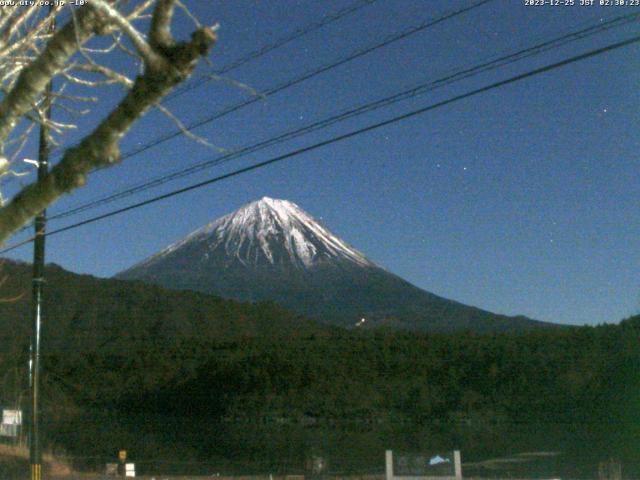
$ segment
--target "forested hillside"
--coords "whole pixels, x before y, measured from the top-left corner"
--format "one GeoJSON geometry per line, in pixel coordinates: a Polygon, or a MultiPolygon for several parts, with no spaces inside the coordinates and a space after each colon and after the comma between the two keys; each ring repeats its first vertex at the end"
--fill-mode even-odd
{"type": "MultiPolygon", "coordinates": [[[[333,462],[333,469],[355,471],[380,468],[381,451],[390,447],[412,449],[461,446],[469,460],[534,449],[556,449],[590,457],[575,464],[590,465],[611,455],[637,466],[635,449],[640,415],[640,316],[615,325],[542,330],[519,334],[411,333],[388,330],[345,330],[317,325],[270,304],[241,304],[190,292],[175,292],[143,284],[78,276],[52,266],[48,272],[47,297],[43,347],[43,415],[47,444],[63,448],[81,464],[98,466],[124,446],[151,472],[162,461],[184,472],[186,458],[194,468],[205,465],[232,472],[300,470],[308,453],[319,449],[343,456],[333,462]],[[347,445],[360,453],[345,456],[347,445]]],[[[28,294],[23,299],[0,304],[2,327],[1,399],[4,405],[26,404],[26,366],[28,294]]],[[[9,275],[5,288],[7,298],[28,291],[28,266],[6,263],[3,271],[9,275]]]]}
{"type": "MultiPolygon", "coordinates": [[[[389,331],[342,331],[289,338],[250,337],[224,342],[185,343],[168,350],[124,355],[54,357],[50,372],[73,383],[64,390],[79,404],[82,426],[98,424],[107,410],[123,429],[145,426],[151,437],[169,438],[197,459],[214,457],[235,464],[234,471],[251,468],[277,468],[282,463],[303,468],[305,455],[319,447],[340,456],[346,448],[363,448],[360,454],[333,463],[359,471],[382,460],[380,452],[391,445],[407,449],[462,446],[468,459],[480,459],[533,450],[550,450],[578,456],[571,463],[593,473],[598,460],[625,457],[629,469],[638,458],[632,443],[639,435],[640,383],[636,370],[640,364],[640,319],[631,319],[618,326],[587,327],[517,335],[435,334],[412,334],[389,331]],[[291,435],[300,436],[292,445],[291,435]]],[[[154,458],[143,445],[139,456],[154,458]]],[[[71,433],[63,442],[72,446],[76,440],[71,433]]],[[[106,454],[105,446],[96,443],[96,453],[106,454]]]]}

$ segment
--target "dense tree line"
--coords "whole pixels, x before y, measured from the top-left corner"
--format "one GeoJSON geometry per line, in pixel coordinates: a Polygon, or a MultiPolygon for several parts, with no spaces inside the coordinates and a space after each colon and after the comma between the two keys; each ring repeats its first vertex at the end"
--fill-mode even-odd
{"type": "Polygon", "coordinates": [[[224,344],[203,344],[202,363],[186,375],[178,376],[160,389],[134,399],[124,399],[121,405],[134,409],[155,407],[159,411],[176,413],[195,412],[227,418],[257,418],[276,421],[315,421],[335,419],[358,421],[382,420],[424,423],[462,422],[608,422],[621,420],[625,410],[613,406],[624,401],[637,381],[635,369],[640,363],[640,323],[636,318],[615,326],[588,327],[517,334],[481,335],[470,333],[448,334],[422,334],[388,331],[341,331],[295,338],[249,338],[224,344]]]}
{"type": "MultiPolygon", "coordinates": [[[[640,382],[637,372],[640,361],[640,317],[614,325],[531,332],[526,334],[479,335],[467,331],[456,334],[419,334],[384,330],[364,331],[333,330],[292,337],[246,336],[221,342],[191,339],[160,348],[141,351],[132,349],[130,355],[98,355],[52,358],[51,371],[77,385],[67,392],[82,415],[77,420],[86,422],[92,412],[109,412],[143,425],[152,423],[161,430],[173,421],[199,425],[183,442],[210,438],[211,432],[202,425],[226,424],[229,451],[242,451],[255,461],[255,454],[268,446],[268,459],[291,454],[283,428],[315,430],[317,435],[326,436],[345,426],[350,432],[361,431],[394,438],[416,429],[450,434],[459,430],[478,435],[479,455],[494,455],[498,450],[540,448],[550,445],[545,431],[573,432],[573,441],[582,442],[604,459],[608,455],[636,459],[631,445],[640,432],[640,382]],[[540,435],[541,444],[515,441],[535,432],[540,435]],[[248,447],[262,437],[261,446],[248,447]],[[238,433],[237,444],[228,440],[238,433]]],[[[467,442],[466,437],[453,435],[447,442],[467,442]]],[[[577,443],[576,452],[585,446],[577,443]]],[[[369,449],[366,454],[377,458],[369,449]]]]}
{"type": "MultiPolygon", "coordinates": [[[[449,446],[461,443],[481,456],[512,449],[541,448],[550,444],[548,432],[572,435],[570,442],[626,458],[640,460],[632,447],[640,434],[637,420],[640,416],[640,316],[609,326],[543,329],[522,333],[479,334],[467,331],[452,333],[414,333],[386,329],[352,330],[318,326],[271,304],[242,304],[191,292],[176,292],[141,284],[73,275],[53,266],[49,272],[47,319],[44,332],[43,413],[47,441],[74,454],[94,455],[102,461],[124,444],[139,447],[139,457],[224,458],[230,452],[247,463],[279,458],[301,466],[304,451],[317,447],[319,439],[335,445],[357,442],[362,448],[362,464],[381,458],[379,452],[393,443],[403,448],[424,448],[424,438],[449,446]],[[344,427],[351,433],[339,436],[344,427]],[[540,445],[532,441],[539,433],[540,445]]],[[[0,399],[4,405],[25,404],[28,300],[0,304],[4,333],[0,347],[0,399]]],[[[7,296],[29,290],[28,267],[8,263],[7,296]]]]}

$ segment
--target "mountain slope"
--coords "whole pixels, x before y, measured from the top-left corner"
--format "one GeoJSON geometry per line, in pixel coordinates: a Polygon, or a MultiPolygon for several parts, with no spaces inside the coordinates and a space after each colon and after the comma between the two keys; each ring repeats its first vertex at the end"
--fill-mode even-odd
{"type": "Polygon", "coordinates": [[[121,279],[136,279],[170,288],[195,290],[244,301],[272,300],[288,308],[323,322],[344,326],[353,326],[365,317],[367,325],[383,325],[414,330],[438,330],[472,329],[478,331],[499,331],[525,329],[548,325],[521,317],[509,317],[498,315],[452,301],[422,290],[378,266],[332,233],[292,202],[265,197],[249,204],[203,227],[176,243],[118,275],[121,279]]]}
{"type": "MultiPolygon", "coordinates": [[[[94,350],[107,353],[112,346],[116,350],[132,350],[140,346],[147,348],[151,345],[214,340],[223,341],[255,336],[263,337],[314,334],[327,329],[271,303],[256,304],[240,303],[197,292],[173,291],[158,286],[76,274],[52,264],[46,267],[45,303],[43,309],[46,313],[43,330],[44,341],[50,351],[77,349],[81,351],[94,350]]],[[[11,334],[8,343],[5,336],[0,336],[0,352],[8,348],[19,349],[28,344],[30,322],[24,320],[29,318],[31,295],[31,265],[3,259],[0,269],[6,280],[2,287],[2,299],[18,298],[16,301],[0,301],[0,327],[11,334]]]]}

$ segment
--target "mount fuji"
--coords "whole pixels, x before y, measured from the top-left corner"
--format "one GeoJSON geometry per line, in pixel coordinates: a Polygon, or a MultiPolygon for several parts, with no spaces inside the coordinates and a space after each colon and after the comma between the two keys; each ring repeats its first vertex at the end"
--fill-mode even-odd
{"type": "Polygon", "coordinates": [[[521,317],[509,317],[492,313],[443,298],[420,289],[377,265],[331,232],[293,202],[264,197],[212,222],[140,263],[118,274],[117,278],[147,282],[175,289],[194,290],[243,301],[273,301],[294,311],[321,322],[345,327],[362,326],[378,326],[414,330],[444,331],[467,329],[483,332],[494,331],[522,330],[551,325],[521,317]]]}

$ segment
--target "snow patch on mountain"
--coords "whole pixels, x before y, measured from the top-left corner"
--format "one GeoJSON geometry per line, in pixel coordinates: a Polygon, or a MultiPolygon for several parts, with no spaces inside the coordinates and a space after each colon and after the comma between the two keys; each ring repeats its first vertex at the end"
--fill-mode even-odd
{"type": "Polygon", "coordinates": [[[159,253],[132,268],[148,266],[169,256],[189,245],[199,244],[208,252],[218,252],[222,249],[227,257],[234,258],[246,265],[255,265],[265,262],[272,264],[286,262],[300,268],[307,268],[334,261],[345,261],[364,267],[376,267],[364,255],[334,235],[311,216],[295,204],[288,201],[263,197],[195,231],[183,239],[167,247],[159,253]]]}

